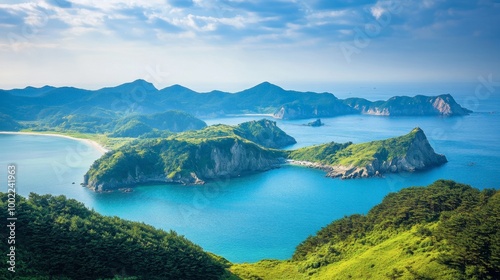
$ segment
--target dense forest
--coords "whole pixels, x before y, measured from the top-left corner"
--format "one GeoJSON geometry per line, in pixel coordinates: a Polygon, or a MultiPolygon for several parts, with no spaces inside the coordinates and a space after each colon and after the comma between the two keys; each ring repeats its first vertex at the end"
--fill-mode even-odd
{"type": "Polygon", "coordinates": [[[440,180],[426,187],[412,187],[387,195],[383,202],[371,209],[367,215],[352,215],[333,222],[299,244],[291,260],[285,261],[266,260],[253,264],[236,264],[230,269],[243,279],[431,279],[500,279],[500,192],[492,189],[480,190],[451,181],[440,180]]]}
{"type": "MultiPolygon", "coordinates": [[[[204,251],[198,246],[172,231],[166,232],[141,223],[127,221],[116,217],[106,217],[88,209],[80,202],[60,196],[30,194],[29,198],[26,199],[18,195],[16,211],[15,275],[7,270],[4,265],[0,275],[0,279],[109,279],[117,277],[123,279],[220,279],[226,275],[227,261],[204,251]]],[[[7,241],[8,233],[4,226],[1,233],[0,249],[3,253],[1,259],[3,264],[7,263],[9,248],[7,241]]],[[[0,208],[7,209],[8,194],[0,193],[0,208]]],[[[2,221],[7,221],[7,211],[1,211],[0,217],[2,221]]]]}

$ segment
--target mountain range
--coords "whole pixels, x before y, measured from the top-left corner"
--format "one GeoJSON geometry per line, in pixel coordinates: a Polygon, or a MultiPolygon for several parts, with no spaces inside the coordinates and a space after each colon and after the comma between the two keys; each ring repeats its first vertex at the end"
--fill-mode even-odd
{"type": "Polygon", "coordinates": [[[108,87],[97,90],[88,90],[71,87],[57,87],[45,86],[40,88],[28,87],[22,89],[0,90],[0,112],[16,121],[38,121],[55,114],[70,115],[109,116],[134,114],[150,114],[173,110],[182,110],[198,117],[215,117],[233,114],[269,114],[278,119],[299,119],[336,116],[350,114],[363,114],[393,116],[445,116],[468,115],[471,111],[460,106],[451,95],[426,96],[418,95],[414,97],[396,96],[384,101],[371,101],[361,98],[338,99],[334,94],[328,93],[302,92],[284,89],[268,82],[264,82],[251,88],[233,93],[215,90],[210,92],[201,93],[179,85],[173,85],[159,90],[152,84],[143,79],[113,87],[108,87]]]}

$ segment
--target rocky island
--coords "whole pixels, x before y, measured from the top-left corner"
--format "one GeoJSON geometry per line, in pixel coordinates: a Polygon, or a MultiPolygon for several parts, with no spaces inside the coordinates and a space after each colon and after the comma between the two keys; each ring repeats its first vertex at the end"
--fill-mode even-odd
{"type": "Polygon", "coordinates": [[[340,144],[333,142],[290,151],[278,149],[295,143],[295,139],[284,132],[272,121],[264,119],[259,121],[246,122],[236,126],[220,125],[209,126],[201,130],[184,132],[164,138],[139,139],[104,155],[94,163],[84,177],[84,185],[96,191],[107,191],[134,186],[139,184],[160,183],[202,184],[207,181],[241,176],[246,174],[266,171],[278,167],[287,162],[325,170],[328,177],[338,177],[344,179],[369,177],[381,175],[385,173],[408,172],[430,168],[447,162],[446,157],[435,153],[421,128],[416,128],[406,135],[390,139],[359,144],[347,143],[340,144]]]}
{"type": "Polygon", "coordinates": [[[106,154],[95,162],[84,177],[84,184],[91,189],[98,191],[104,191],[133,186],[139,184],[158,183],[202,184],[207,180],[239,176],[250,173],[260,172],[279,167],[285,160],[287,155],[285,151],[277,150],[272,148],[281,148],[295,143],[295,139],[285,133],[277,127],[275,122],[267,120],[262,120],[244,123],[236,126],[218,125],[207,127],[201,130],[185,132],[165,138],[157,138],[137,140],[116,150],[106,154]]]}
{"type": "Polygon", "coordinates": [[[429,143],[424,132],[419,128],[415,128],[409,134],[402,136],[389,139],[358,144],[346,143],[340,144],[335,142],[303,148],[290,152],[289,157],[289,163],[325,170],[328,177],[347,179],[377,176],[387,173],[410,172],[427,169],[441,165],[447,162],[446,156],[435,153],[429,143]]]}

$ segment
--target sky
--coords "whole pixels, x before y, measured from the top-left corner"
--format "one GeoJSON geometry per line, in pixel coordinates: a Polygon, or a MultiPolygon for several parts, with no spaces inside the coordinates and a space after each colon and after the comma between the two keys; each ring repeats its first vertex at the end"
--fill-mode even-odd
{"type": "Polygon", "coordinates": [[[72,86],[93,89],[144,79],[161,88],[174,84],[180,84],[199,91],[219,90],[236,91],[267,81],[292,89],[311,89],[328,91],[332,85],[343,83],[411,83],[476,81],[480,77],[491,76],[493,80],[500,81],[500,0],[434,0],[404,1],[382,0],[213,0],[82,0],[0,1],[0,88],[23,88],[27,86],[72,86]]]}

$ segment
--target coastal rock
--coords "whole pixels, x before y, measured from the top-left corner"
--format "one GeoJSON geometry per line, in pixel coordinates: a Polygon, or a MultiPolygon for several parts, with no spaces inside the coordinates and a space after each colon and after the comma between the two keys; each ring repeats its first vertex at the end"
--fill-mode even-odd
{"type": "Polygon", "coordinates": [[[319,127],[324,125],[325,124],[321,122],[321,119],[317,119],[314,121],[310,122],[305,125],[309,126],[314,127],[319,127]]]}
{"type": "Polygon", "coordinates": [[[272,149],[267,147],[279,147],[295,143],[294,139],[277,127],[275,121],[265,120],[244,123],[236,126],[220,125],[211,126],[204,129],[177,134],[167,138],[149,138],[138,140],[106,154],[95,162],[84,177],[84,184],[91,189],[98,191],[104,191],[144,184],[172,183],[189,184],[203,184],[208,180],[216,180],[222,178],[238,177],[249,173],[260,172],[279,167],[283,162],[286,155],[285,151],[272,149]]]}
{"type": "Polygon", "coordinates": [[[362,114],[386,116],[458,116],[470,114],[472,111],[464,108],[459,105],[450,94],[443,94],[445,95],[433,96],[435,97],[418,95],[414,97],[400,96],[393,97],[386,101],[377,101],[373,102],[362,98],[350,98],[342,101],[347,105],[362,114]]]}
{"type": "Polygon", "coordinates": [[[410,172],[421,170],[438,166],[447,162],[446,156],[435,153],[429,143],[423,131],[419,128],[416,128],[406,135],[388,139],[357,144],[349,143],[340,144],[334,142],[308,147],[302,148],[289,152],[289,163],[308,167],[321,169],[327,172],[328,177],[345,179],[360,178],[364,178],[376,176],[381,176],[386,173],[410,172]]]}
{"type": "Polygon", "coordinates": [[[361,167],[349,166],[332,166],[332,170],[328,172],[327,177],[346,179],[371,177],[380,175],[386,173],[413,172],[418,170],[422,170],[441,165],[447,162],[446,156],[436,153],[430,145],[424,133],[419,127],[411,131],[414,132],[414,137],[404,155],[398,156],[389,160],[383,160],[375,159],[366,165],[361,167]]]}

